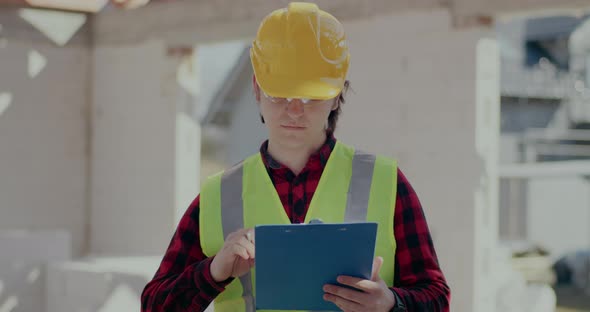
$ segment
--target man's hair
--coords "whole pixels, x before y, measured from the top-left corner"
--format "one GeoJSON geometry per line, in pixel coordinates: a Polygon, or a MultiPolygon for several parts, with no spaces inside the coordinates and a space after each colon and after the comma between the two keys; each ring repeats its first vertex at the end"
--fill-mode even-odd
{"type": "Polygon", "coordinates": [[[338,118],[342,111],[342,106],[345,102],[346,93],[347,93],[350,87],[350,81],[346,80],[343,88],[337,99],[337,101],[338,105],[336,110],[331,111],[328,118],[328,125],[327,132],[329,133],[333,133],[336,129],[338,118]]]}
{"type": "MultiPolygon", "coordinates": [[[[328,120],[328,125],[327,129],[326,129],[328,133],[333,133],[336,129],[338,118],[342,111],[342,106],[345,102],[346,95],[350,87],[350,81],[346,80],[344,84],[343,88],[336,101],[337,101],[338,105],[336,110],[332,110],[329,115],[328,120]]],[[[264,117],[261,114],[260,116],[262,123],[265,123],[264,117]]]]}

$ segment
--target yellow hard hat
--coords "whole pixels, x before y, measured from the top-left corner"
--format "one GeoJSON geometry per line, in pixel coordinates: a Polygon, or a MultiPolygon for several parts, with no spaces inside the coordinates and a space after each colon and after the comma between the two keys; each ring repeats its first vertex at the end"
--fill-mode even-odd
{"type": "Polygon", "coordinates": [[[257,35],[250,50],[250,56],[256,78],[262,90],[271,97],[292,98],[327,99],[334,98],[342,91],[348,70],[350,57],[343,26],[337,19],[328,13],[319,9],[316,4],[294,2],[289,4],[287,8],[276,10],[264,18],[258,30],[257,35]]]}

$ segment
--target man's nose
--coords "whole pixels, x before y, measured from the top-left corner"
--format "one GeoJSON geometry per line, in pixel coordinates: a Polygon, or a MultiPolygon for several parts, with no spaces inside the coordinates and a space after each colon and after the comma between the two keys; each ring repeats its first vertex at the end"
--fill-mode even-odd
{"type": "Polygon", "coordinates": [[[287,113],[292,117],[298,117],[304,114],[304,105],[301,99],[293,99],[287,103],[287,113]]]}

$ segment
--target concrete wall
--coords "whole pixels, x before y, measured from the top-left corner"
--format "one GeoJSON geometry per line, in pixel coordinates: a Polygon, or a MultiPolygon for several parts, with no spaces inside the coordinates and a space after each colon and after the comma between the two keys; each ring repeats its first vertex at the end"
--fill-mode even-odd
{"type": "MultiPolygon", "coordinates": [[[[49,39],[63,39],[63,35],[46,36],[19,16],[19,10],[3,8],[0,12],[1,29],[0,54],[0,107],[8,97],[11,101],[0,116],[0,229],[66,229],[71,233],[74,257],[89,252],[103,254],[162,254],[171,236],[176,221],[198,192],[199,128],[184,107],[192,104],[177,82],[178,59],[167,55],[167,46],[161,42],[149,42],[133,45],[98,46],[94,52],[90,50],[91,27],[80,28],[65,46],[60,46],[49,39]],[[46,62],[39,72],[31,75],[30,55],[40,55],[46,62]]],[[[46,23],[44,30],[50,29],[51,19],[38,24],[46,23]]]]}
{"type": "Polygon", "coordinates": [[[180,217],[198,193],[199,176],[200,128],[193,116],[193,99],[178,83],[178,68],[184,58],[191,58],[190,54],[177,56],[162,41],[155,40],[137,44],[123,45],[99,45],[95,47],[93,62],[95,68],[93,86],[92,136],[91,253],[100,256],[159,255],[164,253],[180,217]]]}
{"type": "MultiPolygon", "coordinates": [[[[363,149],[395,157],[418,193],[425,210],[440,261],[453,292],[452,311],[493,311],[493,290],[489,289],[491,282],[483,283],[491,274],[489,259],[493,250],[497,212],[491,199],[495,192],[490,182],[494,177],[488,165],[493,163],[495,142],[478,142],[481,121],[489,123],[484,136],[491,140],[499,132],[498,125],[499,104],[492,98],[486,100],[488,107],[477,108],[479,86],[477,72],[479,66],[476,59],[480,39],[493,35],[490,29],[473,28],[466,30],[451,29],[450,16],[444,10],[431,12],[400,14],[345,24],[352,54],[350,78],[354,92],[349,93],[349,100],[344,106],[337,136],[344,141],[363,149]],[[488,183],[488,189],[482,191],[480,183],[488,183]]],[[[489,73],[487,79],[495,79],[493,73],[489,73]]],[[[494,67],[493,59],[486,65],[494,67]]]]}
{"type": "Polygon", "coordinates": [[[175,151],[175,127],[176,105],[164,100],[162,79],[164,74],[166,49],[162,43],[153,41],[131,46],[96,46],[94,54],[95,79],[93,83],[92,144],[92,173],[91,250],[93,254],[108,255],[123,255],[163,253],[171,236],[174,215],[175,151]]]}
{"type": "Polygon", "coordinates": [[[36,230],[65,229],[71,233],[74,255],[79,255],[86,250],[87,198],[87,175],[88,157],[87,153],[88,117],[90,76],[89,35],[87,28],[82,28],[67,45],[60,48],[18,16],[18,11],[4,8],[0,11],[1,35],[6,40],[0,46],[0,93],[10,93],[13,101],[0,116],[0,229],[17,229],[36,230]],[[28,73],[29,54],[34,50],[46,59],[46,66],[33,78],[28,73]]]}

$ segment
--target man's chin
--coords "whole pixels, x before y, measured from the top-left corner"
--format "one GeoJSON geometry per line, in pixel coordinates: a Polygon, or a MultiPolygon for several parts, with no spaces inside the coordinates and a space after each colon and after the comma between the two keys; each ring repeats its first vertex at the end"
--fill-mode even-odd
{"type": "MultiPolygon", "coordinates": [[[[308,128],[306,131],[288,131],[290,130],[283,131],[279,131],[275,132],[274,139],[280,142],[280,145],[287,147],[291,149],[298,148],[304,148],[310,144],[314,144],[316,140],[311,137],[315,136],[315,133],[311,133],[308,128]]],[[[279,130],[285,130],[283,129],[276,129],[279,130]]]]}
{"type": "Polygon", "coordinates": [[[305,133],[300,133],[286,132],[288,133],[283,133],[280,138],[282,145],[287,146],[291,148],[293,148],[305,146],[306,142],[307,138],[308,139],[305,133]]]}

